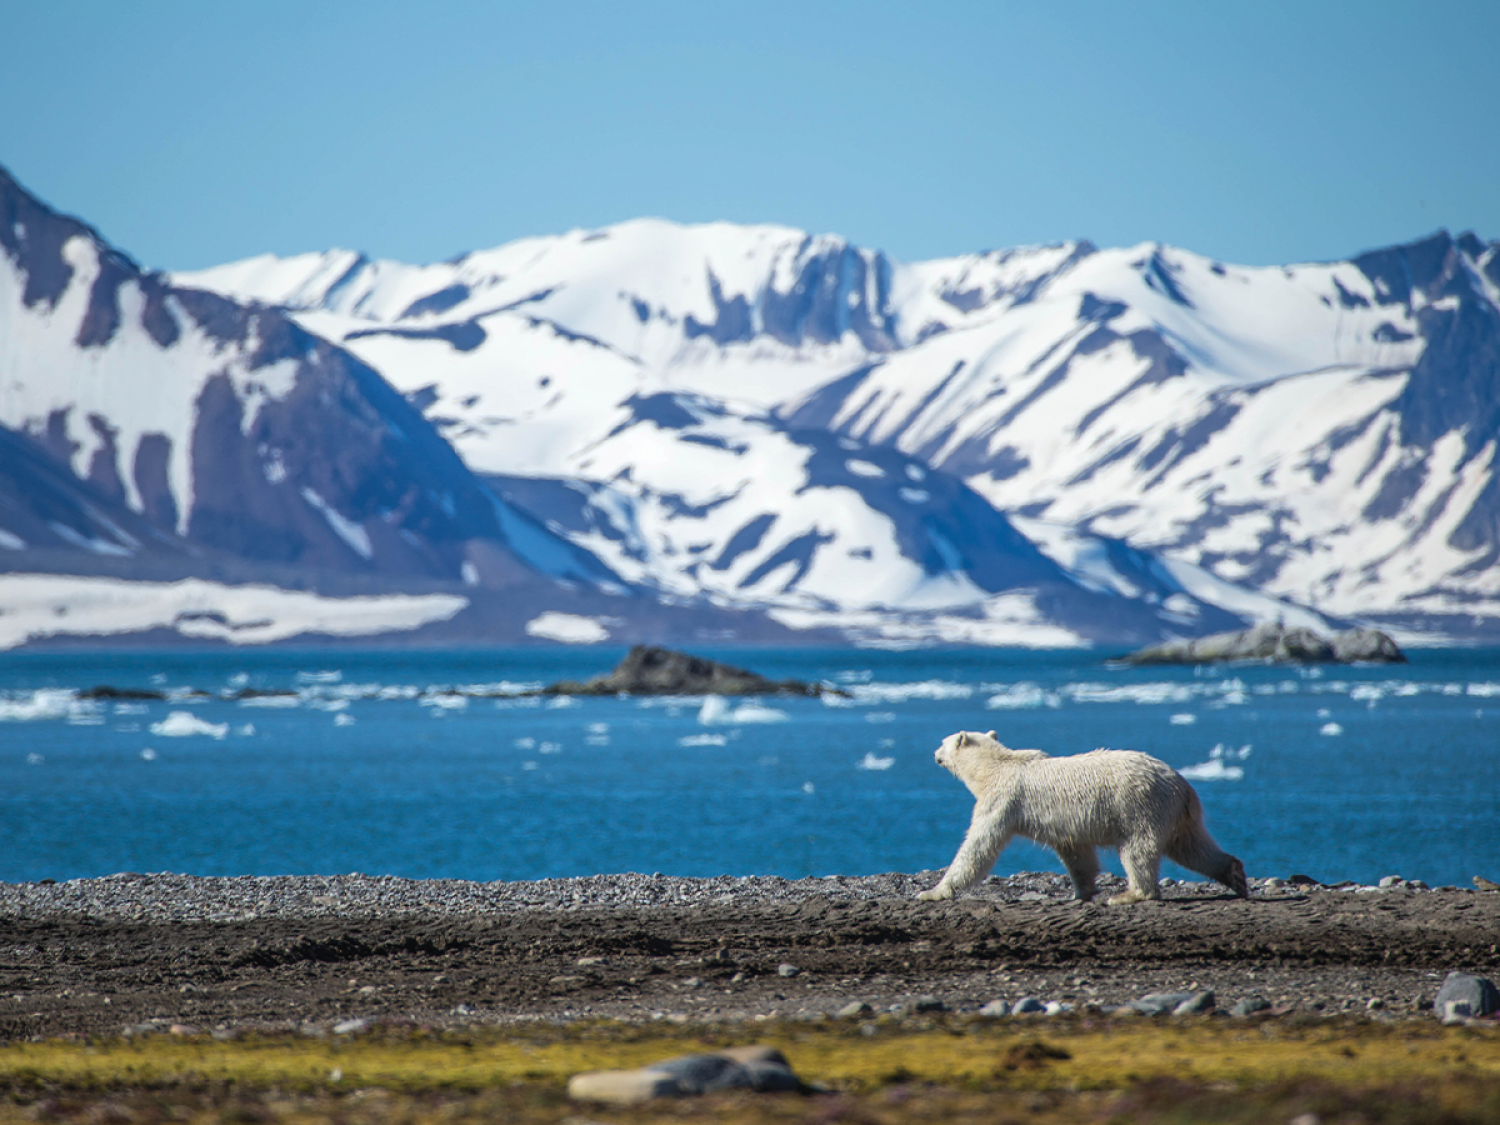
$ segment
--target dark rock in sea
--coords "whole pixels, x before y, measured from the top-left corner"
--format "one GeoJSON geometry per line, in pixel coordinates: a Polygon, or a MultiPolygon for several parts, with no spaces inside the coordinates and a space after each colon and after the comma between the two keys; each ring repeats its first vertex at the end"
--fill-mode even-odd
{"type": "Polygon", "coordinates": [[[1275,662],[1330,663],[1374,662],[1381,663],[1406,663],[1406,658],[1389,634],[1373,629],[1353,629],[1328,638],[1306,628],[1287,628],[1279,622],[1260,624],[1248,630],[1215,634],[1203,637],[1177,640],[1139,650],[1125,657],[1125,663],[1140,665],[1159,664],[1190,664],[1220,661],[1255,660],[1275,662]]]}
{"type": "Polygon", "coordinates": [[[1382,631],[1373,629],[1353,629],[1335,635],[1332,639],[1335,661],[1347,663],[1365,662],[1382,663],[1406,663],[1407,659],[1392,638],[1382,631]]]}
{"type": "Polygon", "coordinates": [[[585,682],[561,681],[544,688],[543,695],[612,695],[621,694],[646,695],[764,695],[775,694],[817,696],[842,693],[836,688],[794,680],[773,681],[755,673],[707,659],[653,646],[636,645],[612,672],[585,682]]]}
{"type": "Polygon", "coordinates": [[[163,692],[151,689],[121,688],[108,685],[100,685],[78,694],[78,698],[94,700],[163,700],[167,697],[163,692]]]}

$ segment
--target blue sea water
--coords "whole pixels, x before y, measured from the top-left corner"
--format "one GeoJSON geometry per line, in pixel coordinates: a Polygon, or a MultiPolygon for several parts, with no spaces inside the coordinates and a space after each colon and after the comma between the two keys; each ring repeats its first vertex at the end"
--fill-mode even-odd
{"type": "MultiPolygon", "coordinates": [[[[1120,668],[1092,654],[1020,651],[700,650],[770,676],[832,681],[852,699],[547,699],[485,696],[608,671],[624,653],[616,648],[429,651],[355,650],[44,652],[0,656],[0,881],[165,871],[202,875],[363,874],[511,880],[635,871],[697,876],[860,874],[940,868],[949,861],[970,817],[970,795],[931,758],[940,739],[956,729],[996,730],[1004,742],[1068,755],[1106,745],[1148,751],[1194,778],[1215,837],[1255,875],[1309,874],[1321,880],[1371,882],[1386,874],[1466,886],[1475,873],[1500,879],[1500,650],[1414,651],[1410,666],[1120,668]],[[84,702],[73,693],[101,684],[161,690],[180,698],[143,702],[84,702]],[[244,688],[295,690],[294,700],[191,699],[190,688],[216,696],[244,688]]],[[[1062,869],[1052,853],[1019,840],[1000,858],[996,873],[1062,869]]]]}

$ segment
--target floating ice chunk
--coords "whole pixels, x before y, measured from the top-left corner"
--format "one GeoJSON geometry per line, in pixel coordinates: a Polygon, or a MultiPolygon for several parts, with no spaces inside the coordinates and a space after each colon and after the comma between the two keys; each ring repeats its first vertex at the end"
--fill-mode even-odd
{"type": "Polygon", "coordinates": [[[68,717],[78,702],[70,689],[42,689],[20,699],[0,699],[0,721],[33,721],[68,717]]]}
{"type": "Polygon", "coordinates": [[[1098,703],[1131,702],[1139,704],[1185,703],[1191,700],[1198,694],[1197,689],[1189,685],[1160,682],[1113,686],[1089,683],[1070,684],[1068,688],[1075,702],[1098,703]]]}
{"type": "Polygon", "coordinates": [[[341,712],[335,715],[334,721],[334,725],[340,727],[354,725],[356,721],[353,716],[346,713],[341,712]]]}
{"type": "Polygon", "coordinates": [[[972,685],[940,680],[928,680],[918,682],[896,683],[871,683],[854,687],[852,693],[856,699],[862,702],[900,702],[912,699],[932,699],[936,700],[970,698],[975,691],[972,685]]]}
{"type": "MultiPolygon", "coordinates": [[[[254,725],[250,723],[246,723],[235,729],[236,735],[244,737],[254,736],[256,732],[254,725]]],[[[343,725],[337,723],[335,725],[343,725]]]]}
{"type": "Polygon", "coordinates": [[[1242,767],[1229,765],[1221,758],[1212,758],[1205,762],[1183,768],[1178,771],[1183,778],[1196,781],[1237,780],[1243,779],[1244,771],[1242,767]]]}
{"type": "Polygon", "coordinates": [[[158,760],[158,753],[154,748],[147,747],[142,749],[139,756],[143,760],[148,762],[158,760]]]}
{"type": "Polygon", "coordinates": [[[425,696],[418,701],[420,706],[430,707],[440,711],[455,711],[467,708],[469,701],[467,696],[454,693],[439,693],[425,696]]]}
{"type": "Polygon", "coordinates": [[[705,697],[699,711],[698,720],[703,726],[721,723],[762,723],[783,721],[788,717],[787,713],[764,705],[755,700],[749,700],[732,709],[722,696],[712,695],[705,697]]]}
{"type": "Polygon", "coordinates": [[[894,763],[895,757],[880,757],[871,752],[867,752],[864,756],[855,766],[859,769],[873,771],[881,771],[888,770],[894,763]]]}
{"type": "Polygon", "coordinates": [[[1011,686],[990,697],[985,704],[988,709],[1031,709],[1045,705],[1056,707],[1061,703],[1056,697],[1045,692],[1036,684],[1020,683],[1011,686]]]}
{"type": "Polygon", "coordinates": [[[1327,736],[1336,736],[1343,733],[1343,728],[1338,722],[1327,722],[1320,729],[1320,734],[1327,736]]]}
{"type": "Polygon", "coordinates": [[[343,677],[342,671],[336,670],[324,670],[322,671],[300,671],[296,673],[295,679],[298,684],[321,684],[328,685],[340,683],[343,677]]]}
{"type": "Polygon", "coordinates": [[[545,705],[547,709],[566,709],[579,706],[578,701],[574,697],[558,695],[548,700],[545,705]]]}
{"type": "Polygon", "coordinates": [[[891,712],[873,712],[865,715],[866,721],[872,723],[885,723],[894,722],[897,717],[895,713],[891,712]]]}
{"type": "Polygon", "coordinates": [[[517,749],[529,750],[534,748],[536,744],[535,739],[530,737],[521,737],[513,740],[513,744],[517,749]]]}
{"type": "Polygon", "coordinates": [[[815,786],[813,782],[809,781],[803,784],[802,788],[802,792],[806,794],[813,794],[815,791],[815,786]]]}
{"type": "Polygon", "coordinates": [[[199,718],[188,711],[171,711],[165,720],[151,724],[149,728],[152,733],[162,737],[182,737],[205,735],[217,739],[222,739],[229,733],[229,723],[215,724],[199,718]]]}
{"type": "Polygon", "coordinates": [[[787,713],[752,700],[742,704],[731,712],[731,720],[736,723],[770,723],[784,721],[789,717],[787,713]]]}
{"type": "Polygon", "coordinates": [[[42,765],[45,761],[44,756],[35,752],[31,752],[27,754],[26,760],[29,765],[42,765]]]}
{"type": "Polygon", "coordinates": [[[678,741],[678,745],[684,747],[696,747],[717,746],[721,747],[727,745],[727,738],[721,734],[706,733],[681,737],[678,741]]]}
{"type": "Polygon", "coordinates": [[[1191,713],[1180,713],[1171,715],[1169,721],[1171,725],[1193,725],[1196,721],[1196,715],[1191,713]]]}
{"type": "Polygon", "coordinates": [[[238,701],[239,706],[270,709],[288,709],[300,707],[303,701],[299,696],[289,694],[285,695],[252,696],[238,701]]]}

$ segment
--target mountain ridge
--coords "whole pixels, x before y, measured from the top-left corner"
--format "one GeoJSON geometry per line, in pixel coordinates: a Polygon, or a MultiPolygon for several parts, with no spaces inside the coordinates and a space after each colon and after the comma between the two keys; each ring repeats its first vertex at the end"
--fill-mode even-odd
{"type": "MultiPolygon", "coordinates": [[[[147,273],[80,221],[57,216],[1,171],[0,422],[89,488],[55,546],[87,561],[88,511],[145,521],[190,571],[206,551],[237,576],[306,571],[325,589],[460,590],[471,607],[423,629],[458,637],[488,613],[487,640],[679,640],[703,628],[781,638],[841,637],[864,643],[1138,644],[1280,618],[1310,629],[1377,621],[1412,637],[1483,637],[1500,621],[1493,441],[1500,244],[1444,234],[1337,263],[1238,268],[1155,243],[1105,250],[1083,241],[905,263],[839,238],[782,227],[640,221],[517,242],[416,268],[347,251],[251,260],[176,274],[147,273]]],[[[26,551],[3,550],[0,571],[19,569],[26,551]]]]}

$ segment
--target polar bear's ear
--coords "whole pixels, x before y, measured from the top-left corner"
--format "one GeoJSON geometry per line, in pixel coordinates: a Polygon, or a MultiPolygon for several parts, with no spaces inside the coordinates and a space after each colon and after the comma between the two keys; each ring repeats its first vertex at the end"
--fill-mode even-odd
{"type": "Polygon", "coordinates": [[[991,730],[987,732],[987,737],[992,740],[998,741],[997,734],[995,730],[991,730]]]}
{"type": "Polygon", "coordinates": [[[967,731],[959,731],[956,745],[961,746],[966,745],[969,739],[969,735],[967,731]]]}

